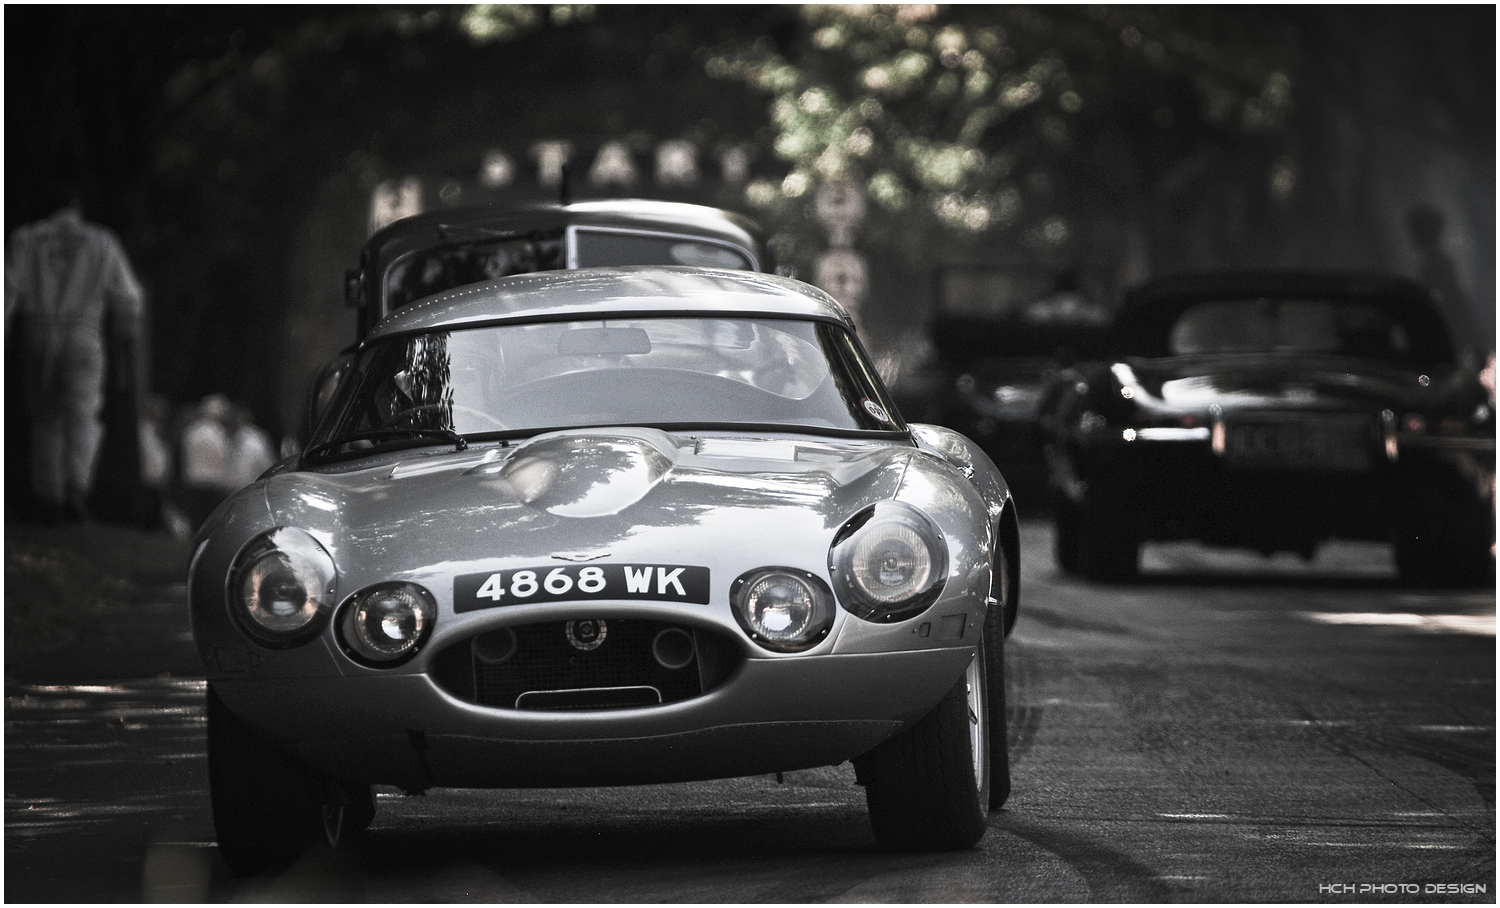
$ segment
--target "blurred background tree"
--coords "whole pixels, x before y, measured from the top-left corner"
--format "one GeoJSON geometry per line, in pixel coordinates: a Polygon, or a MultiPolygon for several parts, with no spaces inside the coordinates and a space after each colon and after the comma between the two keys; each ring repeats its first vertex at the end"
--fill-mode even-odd
{"type": "Polygon", "coordinates": [[[865,239],[917,267],[1009,247],[1012,253],[1068,261],[1100,254],[1092,247],[1119,242],[1106,234],[1120,222],[1207,221],[1206,242],[1227,247],[1221,237],[1245,231],[1249,208],[1285,194],[1295,42],[1287,25],[1248,8],[1169,7],[1144,11],[1118,7],[808,7],[804,7],[800,41],[786,54],[759,40],[714,50],[705,64],[710,75],[740,82],[770,95],[775,151],[790,167],[783,181],[753,184],[748,199],[778,224],[810,233],[788,247],[816,246],[816,231],[799,217],[812,190],[827,181],[852,180],[864,187],[874,204],[865,239]],[[1152,208],[1166,205],[1176,216],[1159,220],[1152,208]]]}
{"type": "MultiPolygon", "coordinates": [[[[1413,205],[1432,204],[1446,219],[1442,241],[1468,299],[1449,313],[1468,343],[1494,344],[1494,7],[954,6],[6,6],[6,229],[43,215],[41,187],[60,173],[83,179],[96,218],[120,233],[148,287],[153,313],[151,385],[179,405],[216,390],[246,402],[274,433],[294,431],[310,371],[353,337],[341,282],[368,230],[370,195],[382,182],[415,175],[447,190],[429,205],[472,202],[475,175],[490,148],[526,149],[543,139],[615,138],[642,152],[653,142],[682,139],[703,150],[741,144],[751,151],[746,183],[712,183],[683,198],[750,211],[764,221],[805,276],[828,239],[813,210],[820,185],[851,179],[869,195],[868,215],[855,244],[872,260],[871,329],[877,344],[919,327],[932,307],[932,269],[948,265],[1083,267],[1104,295],[1150,275],[1186,268],[1293,265],[1386,268],[1416,276],[1424,265],[1406,225],[1413,205]]],[[[549,190],[519,180],[502,198],[539,197],[549,190]]]]}

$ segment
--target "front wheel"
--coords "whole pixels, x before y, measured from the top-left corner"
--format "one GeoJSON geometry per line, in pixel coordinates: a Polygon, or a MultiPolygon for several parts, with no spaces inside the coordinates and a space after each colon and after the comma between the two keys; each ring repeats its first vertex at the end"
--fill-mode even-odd
{"type": "Polygon", "coordinates": [[[353,840],[373,820],[374,808],[370,785],[335,782],[314,772],[291,754],[267,743],[224,705],[210,685],[207,700],[207,735],[211,808],[221,856],[235,874],[245,876],[280,872],[292,864],[310,844],[320,841],[336,848],[353,840]]]}
{"type": "Polygon", "coordinates": [[[1129,582],[1138,576],[1141,542],[1129,515],[1128,506],[1085,506],[1077,515],[1075,553],[1078,573],[1087,580],[1099,582],[1129,582]]]}
{"type": "MultiPolygon", "coordinates": [[[[985,632],[981,633],[979,646],[964,675],[928,715],[857,760],[857,768],[865,789],[871,825],[876,838],[885,849],[904,851],[935,851],[968,849],[984,835],[992,800],[992,750],[996,737],[991,726],[992,712],[989,677],[993,674],[985,632]]],[[[1002,699],[999,741],[1004,741],[1002,699]]],[[[1007,763],[1004,791],[1008,794],[1009,776],[1007,763]]]]}
{"type": "Polygon", "coordinates": [[[1436,520],[1420,526],[1403,526],[1394,543],[1394,557],[1400,581],[1404,586],[1453,588],[1489,586],[1493,583],[1495,563],[1491,546],[1492,535],[1457,520],[1451,522],[1457,526],[1445,526],[1436,520]]]}
{"type": "Polygon", "coordinates": [[[1081,574],[1080,548],[1079,509],[1075,503],[1063,496],[1059,496],[1053,508],[1054,530],[1054,556],[1057,567],[1066,574],[1076,576],[1081,574]]]}

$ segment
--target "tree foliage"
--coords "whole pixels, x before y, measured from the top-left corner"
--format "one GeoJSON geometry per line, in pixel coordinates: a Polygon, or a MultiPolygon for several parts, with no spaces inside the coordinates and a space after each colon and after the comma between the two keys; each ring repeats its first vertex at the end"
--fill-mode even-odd
{"type": "Polygon", "coordinates": [[[99,6],[14,4],[6,7],[7,227],[46,214],[40,187],[63,170],[84,179],[96,217],[120,233],[149,288],[154,314],[155,386],[181,404],[213,390],[249,401],[273,428],[301,394],[305,377],[285,360],[307,334],[308,359],[342,345],[340,279],[363,237],[368,192],[381,181],[417,172],[437,179],[470,175],[488,147],[575,136],[683,138],[705,147],[732,140],[761,150],[748,189],[699,200],[757,212],[805,274],[827,238],[811,213],[817,186],[854,179],[871,199],[860,248],[915,275],[941,263],[1103,263],[1121,279],[1179,267],[1276,263],[1294,250],[1313,263],[1335,235],[1344,241],[1337,264],[1387,263],[1394,241],[1369,227],[1413,201],[1402,197],[1364,205],[1385,171],[1456,174],[1445,192],[1473,202],[1470,250],[1493,249],[1493,8],[1347,10],[1220,6],[815,6],[747,5],[99,6]],[[1418,147],[1383,165],[1378,151],[1415,136],[1492,175],[1487,196],[1418,147]],[[1392,65],[1390,47],[1430,60],[1426,71],[1392,65]],[[1371,44],[1362,23],[1382,19],[1385,44],[1371,44]],[[1367,128],[1376,100],[1386,101],[1382,129],[1367,128]]]}
{"type": "Polygon", "coordinates": [[[865,242],[920,262],[941,261],[1002,244],[1043,259],[1069,260],[1107,240],[1087,233],[1093,226],[1133,215],[1144,220],[1153,199],[1209,189],[1224,174],[1214,151],[1233,146],[1238,169],[1231,191],[1248,191],[1258,205],[1289,195],[1296,174],[1289,129],[1295,47],[1278,17],[1255,9],[1204,7],[803,6],[799,43],[784,53],[762,39],[719,46],[704,61],[708,75],[742,83],[768,95],[776,155],[787,163],[786,177],[752,184],[746,201],[798,234],[787,247],[816,246],[816,228],[804,214],[816,186],[847,179],[863,187],[872,203],[865,242]]]}

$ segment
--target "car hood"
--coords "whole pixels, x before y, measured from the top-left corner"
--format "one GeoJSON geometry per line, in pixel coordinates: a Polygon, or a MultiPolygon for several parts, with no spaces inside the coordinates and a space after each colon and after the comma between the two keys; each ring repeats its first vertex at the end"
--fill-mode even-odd
{"type": "Polygon", "coordinates": [[[1447,375],[1421,376],[1417,369],[1338,357],[1218,356],[1162,359],[1132,359],[1116,365],[1113,370],[1121,384],[1173,408],[1199,409],[1214,405],[1227,409],[1251,408],[1366,409],[1370,407],[1416,406],[1432,397],[1447,375]]]}
{"type": "Polygon", "coordinates": [[[894,496],[916,447],[906,445],[712,437],[686,438],[651,429],[565,431],[538,436],[514,447],[396,456],[344,472],[291,472],[266,482],[267,503],[277,524],[327,528],[320,535],[338,564],[447,565],[453,570],[498,559],[526,561],[669,560],[684,563],[720,562],[726,550],[752,535],[790,565],[808,560],[808,544],[817,539],[814,562],[825,562],[828,542],[841,524],[869,502],[894,496]]]}

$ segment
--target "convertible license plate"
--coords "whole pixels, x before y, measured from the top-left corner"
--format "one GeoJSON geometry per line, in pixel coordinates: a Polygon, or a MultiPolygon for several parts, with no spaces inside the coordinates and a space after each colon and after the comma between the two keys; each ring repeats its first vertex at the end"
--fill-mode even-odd
{"type": "Polygon", "coordinates": [[[454,611],[459,612],[527,603],[590,600],[644,600],[708,604],[710,568],[695,566],[644,564],[605,564],[601,565],[553,565],[457,575],[454,580],[454,611]]]}
{"type": "Polygon", "coordinates": [[[1229,465],[1240,468],[1301,469],[1346,471],[1366,469],[1369,464],[1369,435],[1367,421],[1357,417],[1349,418],[1328,417],[1319,419],[1248,421],[1235,422],[1228,426],[1227,452],[1229,465]]]}

